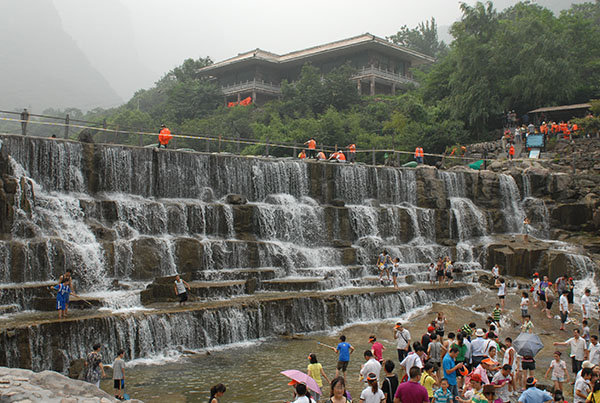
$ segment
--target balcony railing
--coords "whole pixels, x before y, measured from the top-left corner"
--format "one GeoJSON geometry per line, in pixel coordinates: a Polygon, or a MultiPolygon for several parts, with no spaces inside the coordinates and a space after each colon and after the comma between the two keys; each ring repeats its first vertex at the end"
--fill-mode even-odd
{"type": "Polygon", "coordinates": [[[352,78],[355,79],[366,78],[371,76],[400,84],[409,84],[417,86],[420,84],[416,80],[400,74],[394,73],[393,71],[385,70],[375,67],[371,66],[369,67],[364,67],[357,72],[352,78]]]}
{"type": "Polygon", "coordinates": [[[281,89],[280,85],[275,84],[271,82],[267,82],[260,80],[253,79],[243,82],[236,83],[229,85],[221,87],[222,91],[225,95],[230,95],[235,94],[240,92],[251,91],[259,91],[265,93],[269,93],[277,95],[281,94],[281,89]]]}

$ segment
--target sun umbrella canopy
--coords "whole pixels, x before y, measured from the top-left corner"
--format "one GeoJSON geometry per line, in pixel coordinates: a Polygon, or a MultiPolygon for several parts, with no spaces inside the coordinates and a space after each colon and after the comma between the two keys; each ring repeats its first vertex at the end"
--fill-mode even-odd
{"type": "Polygon", "coordinates": [[[526,356],[533,357],[544,347],[542,342],[539,337],[535,334],[529,333],[521,333],[514,341],[513,345],[518,354],[522,356],[526,356]]]}
{"type": "Polygon", "coordinates": [[[289,378],[295,381],[300,383],[304,383],[307,387],[309,389],[321,395],[321,390],[317,383],[313,378],[306,374],[298,370],[287,370],[280,373],[289,378]]]}

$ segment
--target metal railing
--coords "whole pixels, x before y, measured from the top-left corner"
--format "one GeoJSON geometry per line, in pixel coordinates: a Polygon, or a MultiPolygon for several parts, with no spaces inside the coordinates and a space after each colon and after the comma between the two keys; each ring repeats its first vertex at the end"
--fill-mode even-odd
{"type": "MultiPolygon", "coordinates": [[[[5,122],[0,127],[0,133],[7,134],[19,134],[26,136],[61,138],[67,140],[75,140],[88,141],[99,143],[124,145],[146,147],[155,146],[158,139],[158,130],[150,132],[128,127],[106,123],[105,119],[101,122],[96,122],[70,118],[68,114],[64,117],[51,116],[29,113],[26,119],[22,119],[22,112],[0,110],[0,123],[5,122]],[[32,128],[37,128],[37,133],[32,133],[32,128]],[[81,137],[86,132],[86,139],[81,137]]],[[[238,137],[228,137],[219,135],[182,133],[176,131],[169,145],[173,150],[178,141],[187,141],[187,144],[179,144],[181,150],[186,151],[209,152],[227,152],[235,154],[241,154],[241,146],[256,146],[255,153],[244,155],[287,157],[297,157],[300,150],[308,148],[304,143],[286,142],[272,142],[268,139],[261,140],[238,137]]],[[[387,165],[398,166],[407,156],[411,161],[415,151],[406,151],[391,149],[373,149],[357,149],[355,154],[371,154],[367,157],[362,157],[362,162],[371,165],[387,165]]],[[[424,153],[427,157],[451,159],[459,159],[464,162],[478,160],[482,158],[460,157],[454,157],[442,154],[424,153]]],[[[327,145],[318,145],[317,150],[328,153],[345,150],[347,148],[327,145]]]]}
{"type": "Polygon", "coordinates": [[[388,70],[384,70],[373,66],[369,66],[361,68],[354,76],[353,74],[352,79],[356,79],[363,78],[367,76],[374,76],[378,77],[401,84],[409,84],[417,86],[420,84],[415,80],[406,76],[388,70]]]}
{"type": "Polygon", "coordinates": [[[281,93],[281,86],[271,82],[267,82],[260,80],[253,79],[248,81],[231,84],[226,86],[222,86],[221,89],[224,95],[230,95],[238,92],[245,91],[260,90],[260,91],[272,93],[277,95],[281,93]]]}

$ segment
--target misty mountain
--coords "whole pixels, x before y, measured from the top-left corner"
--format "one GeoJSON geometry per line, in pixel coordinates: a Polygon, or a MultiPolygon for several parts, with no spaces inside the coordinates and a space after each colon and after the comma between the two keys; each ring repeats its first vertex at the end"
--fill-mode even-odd
{"type": "Polygon", "coordinates": [[[59,15],[51,0],[1,0],[0,5],[0,29],[2,60],[0,64],[0,108],[16,108],[29,107],[38,112],[48,107],[60,108],[73,107],[84,109],[115,106],[122,103],[122,99],[92,64],[70,36],[63,29],[59,15]]]}
{"type": "Polygon", "coordinates": [[[152,71],[146,66],[142,62],[136,46],[136,39],[132,25],[132,16],[130,10],[119,0],[86,1],[76,0],[54,0],[54,4],[60,16],[65,31],[69,33],[94,66],[108,81],[111,85],[123,99],[129,99],[138,89],[150,87],[165,72],[161,71],[152,71]]]}

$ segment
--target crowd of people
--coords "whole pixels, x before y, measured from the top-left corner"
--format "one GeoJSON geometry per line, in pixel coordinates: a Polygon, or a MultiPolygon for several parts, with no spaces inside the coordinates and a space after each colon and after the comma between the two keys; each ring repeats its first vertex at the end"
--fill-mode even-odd
{"type": "MultiPolygon", "coordinates": [[[[565,324],[569,323],[582,327],[573,329],[571,338],[553,343],[555,349],[553,359],[544,374],[544,379],[550,378],[552,386],[538,387],[538,381],[535,377],[536,355],[520,354],[511,337],[499,337],[510,322],[504,318],[508,295],[507,281],[500,276],[500,268],[496,264],[491,271],[497,291],[498,301],[482,327],[473,322],[466,323],[455,332],[446,333],[446,318],[443,312],[438,312],[421,337],[415,341],[410,332],[400,321],[394,325],[393,334],[397,344],[399,371],[394,373],[397,364],[392,360],[384,360],[383,355],[385,348],[374,334],[368,338],[372,348],[363,352],[364,363],[359,374],[359,381],[366,383],[358,400],[367,403],[420,403],[424,402],[449,403],[506,403],[512,401],[531,403],[551,401],[566,402],[564,388],[571,383],[574,403],[600,402],[600,348],[597,335],[591,335],[589,326],[593,309],[600,313],[600,303],[593,304],[590,289],[585,289],[580,298],[581,322],[571,319],[571,313],[575,304],[575,284],[573,278],[564,275],[557,278],[553,284],[546,276],[534,273],[529,290],[520,290],[519,310],[521,315],[520,333],[533,334],[535,328],[531,320],[531,309],[538,309],[551,320],[554,296],[559,294],[560,331],[565,331],[565,324]],[[559,349],[564,346],[570,346],[570,373],[559,349]]],[[[327,402],[348,402],[351,396],[345,389],[347,367],[354,349],[342,335],[339,344],[331,349],[339,354],[336,373],[327,402]]],[[[431,264],[432,281],[452,281],[446,277],[446,268],[453,266],[449,258],[440,258],[437,265],[431,264]]],[[[392,268],[392,277],[394,261],[384,250],[379,257],[380,279],[392,268]]],[[[322,386],[321,374],[325,374],[319,363],[318,369],[309,369],[308,373],[322,386]]],[[[313,395],[314,401],[319,402],[321,397],[313,395]]],[[[300,402],[308,402],[313,400],[294,400],[300,402]]]]}

